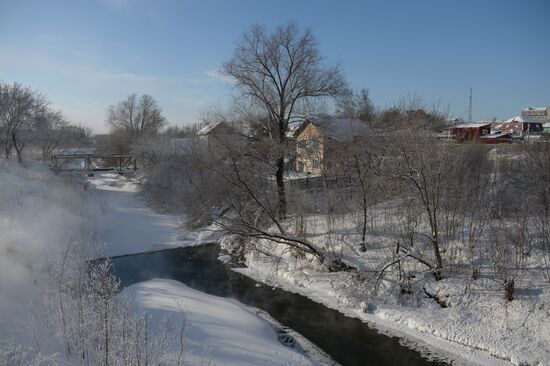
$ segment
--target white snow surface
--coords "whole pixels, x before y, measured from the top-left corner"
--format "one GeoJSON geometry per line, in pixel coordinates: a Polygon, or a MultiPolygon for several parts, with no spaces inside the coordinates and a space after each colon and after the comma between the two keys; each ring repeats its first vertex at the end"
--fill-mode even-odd
{"type": "Polygon", "coordinates": [[[89,179],[88,185],[90,192],[90,202],[99,205],[100,211],[97,224],[98,236],[104,243],[104,255],[109,257],[148,252],[156,250],[197,245],[207,242],[215,241],[219,235],[215,227],[209,227],[199,232],[186,232],[181,229],[182,222],[175,215],[157,213],[147,207],[146,203],[139,197],[139,185],[131,179],[114,173],[103,173],[89,179]]]}
{"type": "Polygon", "coordinates": [[[235,300],[206,294],[192,289],[177,281],[164,279],[154,279],[129,286],[122,292],[132,300],[138,310],[144,311],[151,316],[152,322],[158,324],[165,318],[179,318],[183,309],[190,326],[187,334],[185,364],[198,365],[206,364],[234,366],[279,365],[314,365],[313,361],[297,351],[281,344],[270,324],[258,316],[256,310],[245,306],[235,300]]]}
{"type": "MultiPolygon", "coordinates": [[[[65,364],[62,345],[44,329],[36,315],[40,289],[34,285],[33,279],[45,256],[55,248],[56,243],[70,239],[69,233],[92,215],[98,215],[92,221],[97,224],[99,237],[104,243],[105,254],[111,256],[145,252],[162,248],[195,245],[213,241],[220,234],[213,230],[189,234],[180,229],[180,221],[174,216],[154,213],[139,199],[138,186],[130,179],[113,174],[102,174],[90,179],[87,206],[83,206],[78,194],[59,183],[63,181],[38,165],[25,169],[0,160],[0,351],[10,343],[21,344],[55,356],[61,364],[65,364]]],[[[377,298],[366,298],[360,303],[351,298],[347,273],[328,273],[283,262],[278,264],[279,271],[274,274],[274,263],[262,256],[248,258],[249,269],[239,270],[251,277],[304,295],[350,316],[358,317],[384,332],[403,337],[420,348],[426,348],[461,364],[496,365],[550,365],[550,288],[534,276],[517,283],[518,297],[512,302],[504,301],[496,285],[481,278],[473,283],[450,278],[431,285],[440,294],[446,296],[451,306],[443,310],[435,304],[401,304],[377,298]]],[[[136,307],[148,311],[156,320],[179,313],[179,303],[188,313],[190,323],[188,357],[191,364],[200,364],[206,359],[217,365],[312,364],[303,355],[281,345],[267,323],[256,316],[255,311],[232,300],[206,295],[174,281],[156,279],[131,286],[126,291],[136,302],[136,307]]],[[[360,267],[366,263],[357,253],[345,252],[347,260],[360,267]]]]}
{"type": "MultiPolygon", "coordinates": [[[[350,316],[362,319],[371,326],[389,334],[401,337],[414,348],[425,349],[455,363],[472,365],[550,365],[550,284],[544,280],[540,265],[534,265],[525,270],[524,275],[516,279],[517,296],[510,302],[504,299],[502,290],[496,282],[489,278],[481,278],[475,281],[465,276],[456,276],[436,282],[430,276],[426,277],[424,284],[430,291],[445,299],[449,306],[443,309],[432,300],[420,295],[410,298],[395,298],[387,294],[380,295],[364,294],[354,285],[353,274],[346,272],[329,273],[319,268],[315,262],[299,261],[287,254],[282,255],[282,249],[264,240],[256,245],[262,245],[262,250],[277,254],[275,258],[259,254],[249,254],[246,259],[247,268],[235,270],[258,281],[306,296],[311,299],[350,316]]],[[[391,240],[383,237],[369,237],[369,243],[378,243],[370,246],[366,253],[359,253],[350,243],[359,242],[348,233],[337,236],[337,240],[344,246],[343,260],[361,269],[369,269],[380,262],[386,248],[391,247],[391,240]]],[[[321,246],[321,237],[315,234],[327,232],[325,224],[316,219],[308,223],[310,240],[321,246]]],[[[231,248],[230,237],[222,239],[222,247],[231,248]]],[[[348,229],[344,224],[337,233],[344,232],[348,229]]],[[[345,225],[354,225],[348,221],[345,225]]]]}
{"type": "Polygon", "coordinates": [[[62,352],[63,346],[45,327],[43,323],[45,316],[41,303],[40,279],[49,257],[54,256],[86,226],[87,211],[84,206],[82,191],[70,185],[64,185],[64,179],[53,175],[44,165],[29,163],[31,168],[25,168],[16,163],[0,159],[0,365],[3,361],[3,355],[18,345],[24,346],[27,357],[26,362],[39,355],[55,355],[62,352]]]}
{"type": "MultiPolygon", "coordinates": [[[[97,224],[107,255],[119,255],[152,250],[157,248],[196,244],[208,240],[212,233],[187,235],[178,229],[179,222],[174,216],[154,214],[139,200],[137,185],[126,178],[105,174],[92,178],[87,192],[64,185],[64,178],[53,175],[47,168],[34,164],[28,169],[0,159],[0,363],[20,345],[25,357],[18,365],[30,364],[40,358],[40,365],[77,365],[81,362],[66,359],[63,344],[42,324],[45,314],[40,302],[41,289],[34,280],[41,276],[45,260],[51,252],[55,252],[60,243],[71,239],[73,229],[84,223],[97,224]]],[[[319,365],[299,351],[282,345],[270,323],[257,315],[256,311],[235,301],[205,294],[172,280],[154,279],[133,285],[122,292],[135,301],[134,308],[147,312],[152,318],[152,329],[165,318],[181,317],[180,307],[185,311],[189,326],[186,342],[185,365],[319,365]]]]}

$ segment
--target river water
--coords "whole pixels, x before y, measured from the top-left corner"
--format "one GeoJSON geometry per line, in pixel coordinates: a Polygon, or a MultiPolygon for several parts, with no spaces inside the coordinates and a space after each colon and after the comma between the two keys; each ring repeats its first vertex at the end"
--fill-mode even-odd
{"type": "Polygon", "coordinates": [[[217,260],[218,247],[214,244],[195,247],[173,249],[157,252],[120,257],[112,259],[113,270],[120,279],[123,287],[155,278],[163,278],[177,280],[194,289],[217,296],[233,298],[245,304],[264,310],[282,324],[295,330],[317,345],[343,366],[390,365],[444,365],[445,363],[427,360],[417,351],[401,345],[398,338],[384,335],[370,328],[361,320],[345,316],[336,310],[330,309],[303,296],[260,284],[253,280],[232,270],[217,260]]]}

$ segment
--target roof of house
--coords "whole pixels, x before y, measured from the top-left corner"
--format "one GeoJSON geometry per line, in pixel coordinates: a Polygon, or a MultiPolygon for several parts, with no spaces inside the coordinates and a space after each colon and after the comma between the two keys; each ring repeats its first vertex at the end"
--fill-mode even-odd
{"type": "Polygon", "coordinates": [[[352,141],[356,137],[367,135],[369,128],[365,123],[358,120],[346,119],[318,118],[309,118],[303,122],[301,126],[295,131],[295,136],[298,136],[305,128],[310,123],[320,130],[324,136],[338,141],[352,141]]]}
{"type": "Polygon", "coordinates": [[[489,126],[492,124],[489,122],[475,122],[473,123],[465,123],[454,126],[454,128],[479,128],[489,126]]]}
{"type": "Polygon", "coordinates": [[[518,122],[522,122],[520,123],[526,122],[522,117],[518,116],[511,118],[503,122],[505,123],[518,122]]]}
{"type": "Polygon", "coordinates": [[[522,112],[525,111],[546,111],[547,108],[543,107],[529,107],[524,109],[523,108],[522,112]]]}
{"type": "Polygon", "coordinates": [[[506,123],[510,123],[515,122],[533,124],[539,124],[543,122],[539,121],[528,121],[518,116],[515,117],[510,119],[509,119],[503,122],[506,123]]]}
{"type": "Polygon", "coordinates": [[[228,128],[231,128],[227,123],[223,121],[219,121],[219,122],[210,123],[205,126],[197,132],[197,135],[201,136],[210,134],[213,130],[220,126],[224,126],[228,128]]]}
{"type": "Polygon", "coordinates": [[[96,148],[56,148],[58,149],[54,149],[53,154],[61,156],[66,155],[90,155],[95,153],[96,152],[96,148]]]}

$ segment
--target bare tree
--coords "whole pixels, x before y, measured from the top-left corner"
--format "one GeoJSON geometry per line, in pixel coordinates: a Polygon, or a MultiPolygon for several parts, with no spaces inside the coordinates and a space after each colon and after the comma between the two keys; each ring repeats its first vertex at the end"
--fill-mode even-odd
{"type": "Polygon", "coordinates": [[[342,94],[336,99],[336,115],[338,118],[357,119],[364,122],[372,122],[375,118],[375,109],[370,98],[368,89],[363,88],[358,92],[354,92],[352,89],[346,88],[342,94]]]}
{"type": "Polygon", "coordinates": [[[354,162],[354,177],[358,182],[356,189],[360,194],[360,204],[362,216],[361,225],[361,236],[360,251],[365,252],[367,249],[366,240],[368,212],[369,207],[381,201],[384,195],[380,193],[384,191],[383,187],[381,167],[384,157],[384,149],[374,145],[372,139],[368,140],[363,139],[361,144],[356,144],[352,150],[354,162]]]}
{"type": "Polygon", "coordinates": [[[436,280],[442,279],[443,260],[441,255],[440,242],[440,212],[443,196],[442,192],[449,176],[454,167],[453,153],[450,146],[439,144],[435,144],[427,137],[409,130],[408,133],[402,133],[395,136],[394,141],[394,154],[395,158],[394,173],[399,180],[418,201],[428,219],[430,234],[424,234],[430,241],[433,252],[435,264],[431,265],[424,260],[425,264],[429,265],[436,280]]]}
{"type": "Polygon", "coordinates": [[[36,116],[44,111],[48,103],[44,97],[29,87],[25,87],[17,83],[10,84],[6,83],[0,83],[0,131],[2,135],[0,138],[0,146],[3,148],[5,157],[9,158],[13,148],[16,151],[18,160],[21,164],[23,150],[29,141],[36,116]]]}
{"type": "Polygon", "coordinates": [[[373,104],[370,98],[370,93],[368,89],[363,88],[359,92],[357,96],[356,106],[357,110],[357,119],[365,122],[369,122],[374,120],[376,116],[376,112],[373,104]]]}
{"type": "Polygon", "coordinates": [[[350,88],[345,88],[342,92],[336,99],[336,109],[335,114],[337,118],[345,118],[352,119],[356,118],[357,105],[354,91],[350,88]]]}
{"type": "Polygon", "coordinates": [[[123,130],[126,134],[130,143],[134,142],[139,138],[145,135],[154,135],[158,133],[162,127],[166,124],[166,120],[162,114],[162,111],[155,100],[149,95],[145,94],[138,98],[137,94],[132,94],[125,100],[119,103],[115,106],[110,106],[108,112],[108,117],[107,121],[113,130],[123,130]]]}
{"type": "Polygon", "coordinates": [[[278,191],[278,217],[285,218],[287,209],[287,202],[283,178],[289,122],[298,116],[312,99],[339,95],[345,83],[337,66],[324,66],[316,41],[310,30],[301,31],[295,22],[277,27],[272,33],[268,33],[264,27],[258,25],[254,26],[242,36],[232,58],[223,65],[224,74],[235,80],[237,89],[241,97],[259,107],[268,116],[264,123],[272,125],[278,133],[274,137],[279,145],[279,150],[275,158],[275,173],[278,191]]]}
{"type": "Polygon", "coordinates": [[[34,125],[36,140],[41,149],[43,160],[46,160],[54,150],[61,146],[69,137],[70,130],[68,123],[60,111],[48,110],[39,115],[35,118],[34,125]]]}

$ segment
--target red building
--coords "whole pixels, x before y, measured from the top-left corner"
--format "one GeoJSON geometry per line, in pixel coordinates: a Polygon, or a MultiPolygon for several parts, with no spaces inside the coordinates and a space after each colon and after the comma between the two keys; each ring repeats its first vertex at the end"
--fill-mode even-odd
{"type": "Polygon", "coordinates": [[[463,142],[478,141],[480,137],[486,135],[490,135],[491,127],[490,123],[467,123],[465,124],[458,125],[451,129],[451,136],[459,142],[463,142]]]}
{"type": "Polygon", "coordinates": [[[479,141],[480,143],[491,144],[510,143],[514,142],[510,133],[503,133],[499,132],[497,133],[485,135],[480,136],[479,141]]]}

